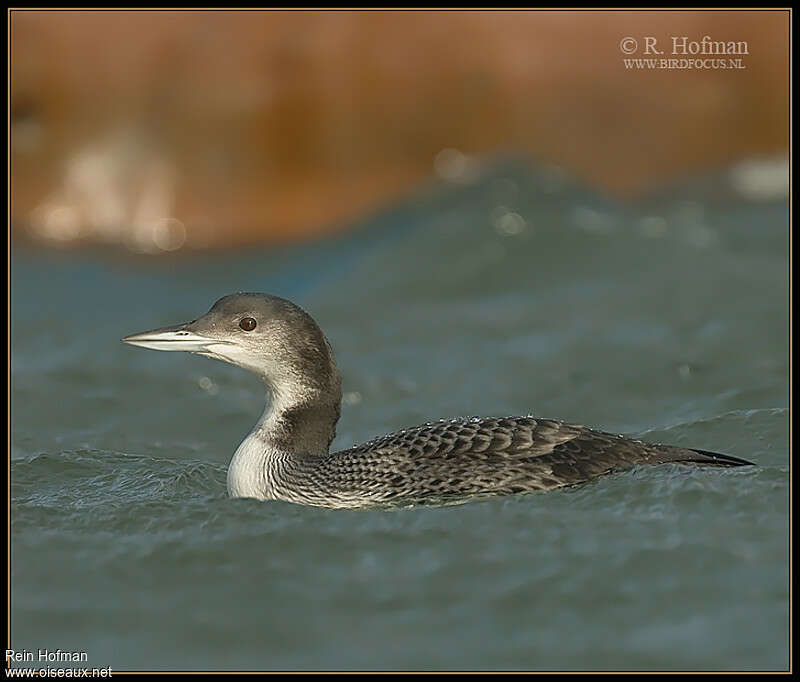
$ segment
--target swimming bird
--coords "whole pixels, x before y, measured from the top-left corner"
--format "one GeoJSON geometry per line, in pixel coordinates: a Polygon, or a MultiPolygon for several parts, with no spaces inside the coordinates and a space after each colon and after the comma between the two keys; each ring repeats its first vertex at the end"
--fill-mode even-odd
{"type": "Polygon", "coordinates": [[[152,330],[124,337],[125,343],[157,350],[190,352],[231,363],[260,376],[270,397],[262,417],[234,454],[226,476],[229,496],[277,500],[333,508],[439,503],[571,486],[625,467],[641,464],[676,463],[727,467],[752,464],[736,457],[701,450],[654,444],[551,419],[529,416],[494,418],[460,418],[436,421],[399,431],[335,453],[329,450],[340,414],[341,380],[330,344],[311,316],[294,303],[276,296],[258,293],[237,293],[220,298],[206,314],[188,323],[152,330]]]}

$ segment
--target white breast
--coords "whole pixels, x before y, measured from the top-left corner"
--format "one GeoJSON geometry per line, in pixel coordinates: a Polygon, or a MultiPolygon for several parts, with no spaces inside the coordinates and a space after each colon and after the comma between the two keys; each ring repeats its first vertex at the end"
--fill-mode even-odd
{"type": "Polygon", "coordinates": [[[237,449],[230,463],[227,474],[227,487],[230,497],[238,497],[255,498],[260,500],[269,499],[266,467],[269,451],[268,447],[260,436],[259,429],[255,428],[247,437],[237,449]]]}

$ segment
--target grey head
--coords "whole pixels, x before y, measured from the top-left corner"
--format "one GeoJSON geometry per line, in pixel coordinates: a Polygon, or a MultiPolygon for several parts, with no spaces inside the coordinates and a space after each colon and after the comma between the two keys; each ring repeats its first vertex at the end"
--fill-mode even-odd
{"type": "Polygon", "coordinates": [[[126,343],[156,350],[189,352],[221,360],[239,366],[260,376],[273,395],[273,408],[299,418],[307,408],[323,408],[335,422],[338,417],[341,394],[341,383],[331,347],[315,321],[302,309],[286,299],[262,293],[235,293],[219,299],[206,314],[190,322],[130,335],[121,340],[126,343]]]}

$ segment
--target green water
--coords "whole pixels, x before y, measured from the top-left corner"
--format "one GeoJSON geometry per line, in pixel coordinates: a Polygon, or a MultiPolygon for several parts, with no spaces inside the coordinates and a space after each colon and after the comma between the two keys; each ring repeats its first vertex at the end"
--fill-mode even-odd
{"type": "Polygon", "coordinates": [[[788,206],[678,191],[631,206],[615,206],[567,182],[555,185],[534,168],[508,165],[468,188],[431,187],[354,227],[346,236],[297,247],[148,261],[107,254],[44,253],[20,245],[12,252],[11,293],[11,647],[86,651],[90,668],[289,670],[298,669],[788,669],[788,206]],[[119,343],[125,334],[196,318],[222,295],[239,290],[270,292],[295,300],[316,318],[335,348],[346,395],[335,448],[440,417],[532,413],[670,443],[729,453],[758,462],[753,468],[722,470],[665,466],[625,471],[573,489],[445,507],[387,511],[334,511],[226,498],[225,475],[228,459],[264,408],[259,381],[239,369],[194,356],[146,351],[119,343]]]}

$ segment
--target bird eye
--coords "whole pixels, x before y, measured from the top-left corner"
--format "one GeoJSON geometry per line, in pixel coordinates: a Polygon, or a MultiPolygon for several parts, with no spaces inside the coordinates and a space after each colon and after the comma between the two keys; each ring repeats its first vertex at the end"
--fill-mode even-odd
{"type": "Polygon", "coordinates": [[[239,325],[240,328],[245,331],[251,331],[255,329],[257,325],[257,323],[255,319],[251,317],[245,317],[240,320],[239,325]]]}

